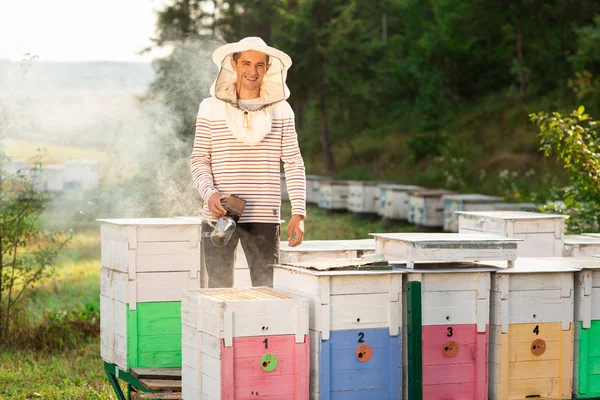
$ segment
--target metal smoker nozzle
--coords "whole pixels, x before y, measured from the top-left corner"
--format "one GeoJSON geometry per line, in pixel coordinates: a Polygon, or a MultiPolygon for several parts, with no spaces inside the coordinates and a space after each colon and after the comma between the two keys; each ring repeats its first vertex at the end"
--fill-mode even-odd
{"type": "Polygon", "coordinates": [[[231,238],[236,228],[236,223],[232,218],[227,216],[223,216],[216,221],[215,226],[211,234],[211,242],[216,246],[222,247],[226,245],[231,238]]]}

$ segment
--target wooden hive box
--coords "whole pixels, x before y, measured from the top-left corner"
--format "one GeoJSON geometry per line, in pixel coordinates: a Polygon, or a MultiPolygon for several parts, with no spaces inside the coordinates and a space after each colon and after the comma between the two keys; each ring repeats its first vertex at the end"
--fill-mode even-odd
{"type": "MultiPolygon", "coordinates": [[[[490,324],[489,399],[496,400],[535,398],[552,399],[570,399],[572,390],[574,333],[573,325],[574,301],[574,275],[579,269],[566,265],[556,264],[553,257],[539,258],[530,258],[524,257],[517,260],[514,268],[496,271],[492,274],[490,324]]],[[[484,264],[498,264],[488,262],[484,264]]]]}
{"type": "Polygon", "coordinates": [[[442,198],[444,210],[444,221],[443,230],[449,232],[458,232],[458,216],[454,213],[460,211],[487,211],[494,210],[496,205],[501,202],[500,201],[499,197],[482,195],[480,194],[458,194],[454,195],[446,195],[442,198]]]}
{"type": "MultiPolygon", "coordinates": [[[[401,349],[402,335],[401,272],[393,270],[335,270],[325,271],[282,265],[274,266],[274,287],[279,290],[307,298],[310,303],[310,334],[311,340],[310,399],[401,399],[402,364],[401,349]]],[[[311,260],[326,265],[335,261],[330,259],[311,260]]]]}
{"type": "Polygon", "coordinates": [[[349,181],[348,186],[348,211],[359,214],[377,214],[379,206],[379,195],[380,193],[378,183],[374,181],[349,181]]]}
{"type": "Polygon", "coordinates": [[[575,274],[575,307],[574,318],[575,322],[573,392],[574,398],[600,398],[600,344],[599,340],[600,336],[600,258],[592,257],[569,257],[568,259],[557,258],[555,262],[582,269],[575,274]]]}
{"type": "Polygon", "coordinates": [[[392,220],[404,221],[408,220],[409,208],[409,199],[408,192],[411,191],[423,189],[421,186],[408,185],[386,184],[380,184],[379,187],[380,192],[379,197],[380,202],[378,214],[385,219],[392,220]]]}
{"type": "Polygon", "coordinates": [[[183,359],[182,364],[182,394],[184,399],[217,399],[226,400],[260,398],[307,400],[309,388],[309,371],[308,300],[263,287],[244,289],[200,289],[186,292],[182,304],[183,359]]]}
{"type": "Polygon", "coordinates": [[[306,204],[319,204],[320,194],[320,190],[321,182],[331,180],[331,177],[312,175],[306,175],[306,204]]]}
{"type": "Polygon", "coordinates": [[[522,211],[487,211],[485,212],[458,212],[459,218],[459,233],[479,233],[494,234],[523,239],[518,248],[518,257],[545,257],[552,256],[559,257],[563,255],[564,239],[564,226],[567,216],[563,215],[526,212],[522,211]]]}
{"type": "Polygon", "coordinates": [[[492,235],[474,235],[455,233],[375,233],[376,253],[382,255],[390,261],[405,263],[409,269],[414,268],[415,263],[432,262],[468,262],[490,260],[504,260],[504,266],[511,267],[516,257],[518,239],[492,235]]]}
{"type": "Polygon", "coordinates": [[[445,195],[454,194],[455,192],[443,189],[423,189],[408,192],[409,200],[409,205],[408,222],[423,227],[443,227],[444,223],[444,206],[442,198],[445,195]]]}
{"type": "Polygon", "coordinates": [[[404,275],[403,301],[405,308],[403,325],[408,337],[403,341],[405,360],[408,370],[406,392],[408,398],[420,398],[430,400],[486,400],[488,396],[488,352],[489,330],[490,274],[495,268],[483,268],[475,264],[447,263],[449,264],[424,264],[404,275]],[[408,340],[419,336],[420,341],[408,340]],[[422,381],[422,387],[415,386],[422,381]]]}
{"type": "Polygon", "coordinates": [[[134,368],[158,368],[179,367],[181,363],[181,300],[183,291],[200,286],[200,223],[177,218],[162,218],[158,219],[135,219],[101,220],[101,356],[108,363],[115,364],[124,371],[134,368]]]}
{"type": "Polygon", "coordinates": [[[333,211],[340,211],[347,210],[348,206],[348,194],[349,188],[348,181],[334,180],[323,180],[320,185],[320,194],[318,206],[323,209],[333,211]]]}
{"type": "Polygon", "coordinates": [[[588,257],[600,254],[600,236],[597,237],[589,235],[564,235],[564,251],[563,255],[566,257],[588,257]]]}
{"type": "Polygon", "coordinates": [[[299,246],[291,247],[285,242],[280,242],[280,263],[290,263],[306,261],[319,258],[358,258],[375,252],[375,239],[360,239],[358,240],[326,240],[304,241],[299,246]]]}

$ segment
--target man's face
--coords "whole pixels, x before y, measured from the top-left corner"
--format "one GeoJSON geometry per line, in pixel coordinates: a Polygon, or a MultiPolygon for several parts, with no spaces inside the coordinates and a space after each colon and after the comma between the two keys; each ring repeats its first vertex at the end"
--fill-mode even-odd
{"type": "Polygon", "coordinates": [[[270,66],[267,63],[267,54],[253,50],[241,52],[240,56],[237,61],[237,62],[231,59],[231,64],[233,68],[237,73],[237,87],[239,91],[243,88],[249,91],[254,91],[259,90],[262,81],[270,66]]]}

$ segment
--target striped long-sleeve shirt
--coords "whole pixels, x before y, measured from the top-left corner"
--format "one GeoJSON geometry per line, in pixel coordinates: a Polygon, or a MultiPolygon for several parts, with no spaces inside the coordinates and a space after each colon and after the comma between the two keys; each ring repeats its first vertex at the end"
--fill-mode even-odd
{"type": "Polygon", "coordinates": [[[272,118],[271,132],[264,137],[260,143],[253,145],[245,144],[232,135],[225,120],[225,108],[229,105],[211,96],[201,102],[197,118],[195,138],[190,163],[194,183],[204,201],[203,216],[204,220],[214,220],[208,209],[208,199],[215,193],[234,194],[247,201],[244,212],[239,222],[279,223],[281,199],[280,176],[280,166],[282,160],[293,214],[306,215],[305,204],[305,166],[299,149],[294,120],[294,113],[286,100],[271,106],[272,118]]]}

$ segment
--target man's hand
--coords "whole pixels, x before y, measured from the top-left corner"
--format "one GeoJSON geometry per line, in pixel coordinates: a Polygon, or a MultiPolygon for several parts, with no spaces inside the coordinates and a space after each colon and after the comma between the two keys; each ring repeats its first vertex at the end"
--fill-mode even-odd
{"type": "Polygon", "coordinates": [[[288,245],[291,247],[295,247],[301,244],[303,239],[304,233],[304,217],[296,214],[291,217],[288,227],[287,240],[288,238],[288,245]]]}
{"type": "Polygon", "coordinates": [[[208,203],[209,210],[211,214],[214,218],[218,218],[226,214],[227,212],[221,203],[221,199],[230,197],[230,195],[225,194],[218,192],[210,196],[208,203]]]}

